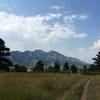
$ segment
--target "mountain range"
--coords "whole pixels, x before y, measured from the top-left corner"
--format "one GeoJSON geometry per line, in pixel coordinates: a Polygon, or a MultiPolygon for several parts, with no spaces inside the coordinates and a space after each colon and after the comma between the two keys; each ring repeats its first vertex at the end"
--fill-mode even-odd
{"type": "Polygon", "coordinates": [[[52,51],[46,52],[42,50],[37,50],[33,51],[26,51],[22,52],[18,51],[12,51],[10,56],[9,57],[10,60],[15,64],[25,65],[26,66],[31,65],[38,61],[38,60],[42,60],[45,64],[51,64],[56,62],[57,61],[61,62],[59,63],[62,64],[63,64],[67,61],[71,66],[73,64],[81,67],[85,65],[88,65],[86,62],[82,61],[79,59],[71,57],[68,57],[55,51],[52,51]]]}

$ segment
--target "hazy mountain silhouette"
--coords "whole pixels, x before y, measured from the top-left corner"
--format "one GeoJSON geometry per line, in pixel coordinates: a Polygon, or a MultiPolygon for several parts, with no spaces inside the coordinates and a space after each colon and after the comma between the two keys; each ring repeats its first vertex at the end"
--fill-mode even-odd
{"type": "Polygon", "coordinates": [[[41,50],[36,50],[34,51],[26,51],[22,52],[18,51],[12,51],[10,57],[9,57],[14,64],[29,65],[39,60],[41,60],[45,63],[48,64],[55,63],[56,59],[57,60],[62,64],[64,64],[66,60],[69,64],[73,64],[78,66],[82,66],[86,64],[87,64],[87,63],[80,60],[76,58],[64,56],[64,55],[59,53],[55,51],[46,52],[41,50]]]}

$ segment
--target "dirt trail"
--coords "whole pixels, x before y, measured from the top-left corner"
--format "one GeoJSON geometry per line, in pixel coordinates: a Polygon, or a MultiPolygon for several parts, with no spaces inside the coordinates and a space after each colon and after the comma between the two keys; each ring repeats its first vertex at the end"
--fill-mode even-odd
{"type": "MultiPolygon", "coordinates": [[[[81,83],[81,81],[79,81],[72,86],[72,87],[67,90],[60,96],[55,100],[66,100],[66,99],[69,95],[73,93],[73,92],[76,88],[80,87],[81,83]]],[[[83,94],[82,95],[80,99],[81,100],[87,100],[87,95],[86,97],[87,93],[87,90],[90,80],[89,78],[84,86],[83,94]]]]}
{"type": "Polygon", "coordinates": [[[80,82],[75,83],[70,89],[69,89],[64,92],[61,96],[56,99],[57,100],[65,100],[66,98],[67,96],[68,98],[69,94],[71,94],[75,88],[79,86],[80,84],[80,82]]]}
{"type": "Polygon", "coordinates": [[[90,81],[90,79],[88,79],[87,83],[85,85],[84,90],[82,96],[80,100],[87,100],[87,94],[88,88],[90,81]]]}

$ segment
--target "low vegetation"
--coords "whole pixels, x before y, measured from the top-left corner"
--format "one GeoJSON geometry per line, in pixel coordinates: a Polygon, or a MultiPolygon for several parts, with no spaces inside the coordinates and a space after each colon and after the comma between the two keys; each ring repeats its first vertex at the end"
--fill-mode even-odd
{"type": "Polygon", "coordinates": [[[71,93],[70,93],[68,97],[66,97],[66,100],[81,100],[82,94],[83,94],[85,85],[87,81],[87,78],[83,79],[78,83],[76,87],[74,87],[71,93]]]}
{"type": "Polygon", "coordinates": [[[34,74],[36,73],[0,73],[0,100],[56,100],[57,97],[63,94],[64,91],[70,88],[77,82],[83,78],[84,76],[77,75],[73,75],[70,77],[67,76],[67,74],[49,74],[45,75],[47,74],[38,73],[34,74]]]}
{"type": "Polygon", "coordinates": [[[100,76],[98,75],[94,75],[96,76],[92,76],[88,89],[87,96],[87,100],[100,100],[100,76]]]}

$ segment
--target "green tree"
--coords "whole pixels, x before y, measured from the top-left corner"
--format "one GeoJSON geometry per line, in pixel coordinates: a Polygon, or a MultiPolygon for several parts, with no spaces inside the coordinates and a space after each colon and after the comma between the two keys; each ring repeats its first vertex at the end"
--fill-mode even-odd
{"type": "Polygon", "coordinates": [[[100,71],[100,50],[94,59],[93,57],[94,63],[94,67],[96,71],[100,71]]]}
{"type": "Polygon", "coordinates": [[[68,73],[69,77],[70,75],[70,67],[68,63],[69,62],[65,62],[63,69],[63,71],[68,73]]]}
{"type": "Polygon", "coordinates": [[[40,60],[36,63],[35,70],[36,71],[40,71],[44,72],[44,63],[40,60]]]}
{"type": "Polygon", "coordinates": [[[77,73],[78,69],[75,65],[71,65],[71,69],[72,73],[77,73]]]}
{"type": "Polygon", "coordinates": [[[23,66],[21,66],[21,72],[27,72],[27,67],[23,66]]]}
{"type": "Polygon", "coordinates": [[[26,72],[27,70],[27,68],[21,65],[16,64],[15,66],[14,64],[15,68],[15,72],[26,72]]]}
{"type": "Polygon", "coordinates": [[[86,74],[88,70],[86,65],[84,65],[83,68],[83,73],[86,74]]]}
{"type": "Polygon", "coordinates": [[[96,71],[96,66],[93,64],[92,63],[89,67],[89,71],[96,71]]]}
{"type": "Polygon", "coordinates": [[[67,63],[66,61],[63,67],[63,71],[64,71],[68,72],[70,68],[69,67],[68,61],[67,63]]]}
{"type": "Polygon", "coordinates": [[[21,72],[21,70],[20,65],[17,64],[13,66],[15,66],[15,71],[17,72],[21,72]]]}
{"type": "Polygon", "coordinates": [[[6,47],[5,44],[4,39],[3,41],[0,37],[0,70],[3,70],[10,71],[10,66],[12,66],[12,62],[6,57],[10,55],[10,48],[6,47]]]}
{"type": "Polygon", "coordinates": [[[59,61],[56,61],[54,65],[54,71],[55,73],[60,71],[60,65],[59,61]]]}

